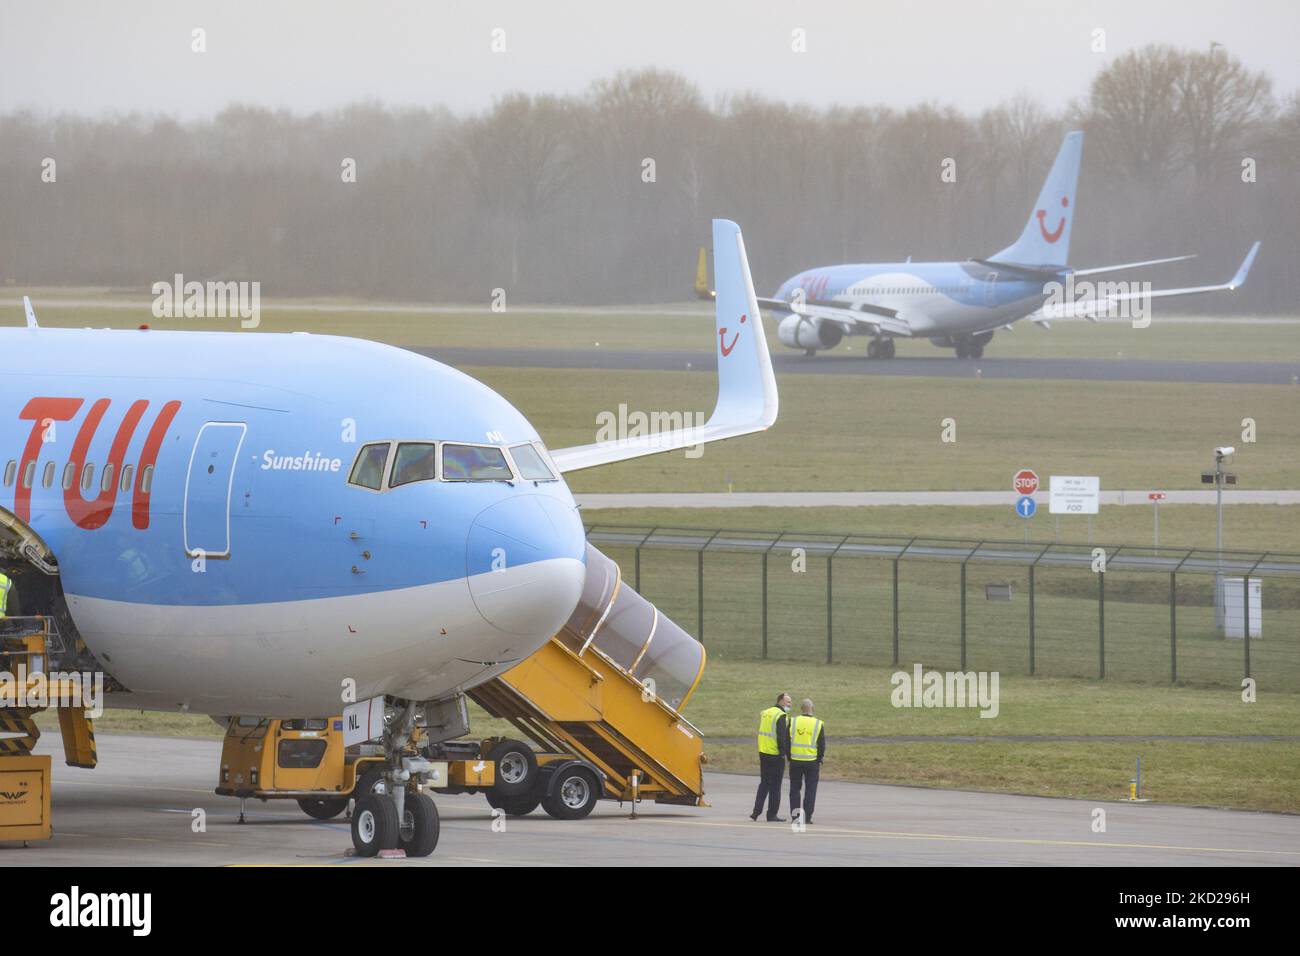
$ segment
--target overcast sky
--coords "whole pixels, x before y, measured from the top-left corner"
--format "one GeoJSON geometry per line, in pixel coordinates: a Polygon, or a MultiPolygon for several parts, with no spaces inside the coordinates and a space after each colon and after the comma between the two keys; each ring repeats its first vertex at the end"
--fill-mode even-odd
{"type": "Polygon", "coordinates": [[[681,72],[708,95],[747,90],[814,105],[876,103],[904,106],[931,100],[975,111],[1025,91],[1053,108],[1084,94],[1094,73],[1117,54],[1153,41],[1201,50],[1218,41],[1253,68],[1267,70],[1282,94],[1300,89],[1300,59],[1294,49],[1300,30],[1300,4],[1293,0],[1111,0],[1068,3],[1055,0],[845,0],[835,3],[818,0],[564,0],[408,2],[361,0],[0,0],[0,111],[19,107],[86,113],[145,111],[190,117],[207,116],[233,101],[313,112],[368,98],[401,105],[443,103],[459,112],[481,109],[507,91],[570,93],[625,67],[655,66],[681,72]],[[207,53],[191,53],[191,30],[206,30],[207,53]],[[505,30],[506,53],[490,52],[493,28],[505,30]],[[805,29],[807,53],[792,53],[792,30],[805,29]],[[1105,29],[1106,53],[1092,52],[1093,30],[1105,29]]]}

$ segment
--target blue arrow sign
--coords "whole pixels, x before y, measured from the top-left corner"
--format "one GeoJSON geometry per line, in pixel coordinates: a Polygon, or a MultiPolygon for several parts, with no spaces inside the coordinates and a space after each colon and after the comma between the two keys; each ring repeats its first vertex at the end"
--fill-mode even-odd
{"type": "Polygon", "coordinates": [[[1020,516],[1027,519],[1033,517],[1036,511],[1036,503],[1034,498],[1026,495],[1019,498],[1016,503],[1015,509],[1020,516]]]}

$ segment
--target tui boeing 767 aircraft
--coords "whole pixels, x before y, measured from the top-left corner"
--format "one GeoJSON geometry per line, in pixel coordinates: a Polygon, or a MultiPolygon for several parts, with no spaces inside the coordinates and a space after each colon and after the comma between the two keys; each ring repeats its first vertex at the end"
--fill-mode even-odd
{"type": "Polygon", "coordinates": [[[997,330],[1026,317],[1047,328],[1051,320],[1079,318],[1096,321],[1128,303],[1153,299],[1235,290],[1244,283],[1260,244],[1254,243],[1234,277],[1222,284],[1160,290],[1095,287],[1076,287],[1074,279],[1192,258],[1181,256],[1073,270],[1067,264],[1070,238],[1075,214],[1083,132],[1068,132],[1018,240],[990,257],[950,262],[910,262],[835,265],[808,269],[784,281],[773,298],[759,298],[759,304],[779,318],[778,336],[782,344],[811,354],[836,347],[845,336],[868,336],[868,358],[893,358],[897,338],[928,338],[934,345],[954,349],[957,358],[979,358],[997,330]]]}
{"type": "Polygon", "coordinates": [[[24,609],[55,617],[66,650],[83,658],[73,666],[109,675],[108,706],[289,718],[338,714],[343,681],[355,682],[357,700],[401,701],[402,714],[454,700],[533,654],[571,617],[585,584],[585,533],[565,473],[767,429],[778,415],[777,390],[739,228],[716,219],[718,390],[716,407],[704,426],[548,451],[531,423],[503,397],[463,373],[408,351],[357,339],[313,335],[40,328],[29,303],[27,328],[0,328],[0,350],[13,361],[0,383],[0,567],[16,580],[24,609]]]}

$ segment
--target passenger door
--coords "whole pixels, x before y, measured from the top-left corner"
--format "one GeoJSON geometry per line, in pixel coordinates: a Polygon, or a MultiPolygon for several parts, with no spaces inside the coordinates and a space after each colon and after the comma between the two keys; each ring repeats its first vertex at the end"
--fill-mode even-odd
{"type": "Polygon", "coordinates": [[[199,431],[191,456],[185,489],[183,527],[184,547],[188,556],[197,556],[200,552],[207,558],[221,559],[231,557],[230,516],[230,502],[236,462],[247,430],[246,423],[208,422],[199,431]]]}

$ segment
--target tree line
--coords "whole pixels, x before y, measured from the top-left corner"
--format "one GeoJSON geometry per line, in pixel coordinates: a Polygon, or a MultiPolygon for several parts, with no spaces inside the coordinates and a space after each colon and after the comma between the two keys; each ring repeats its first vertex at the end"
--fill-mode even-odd
{"type": "Polygon", "coordinates": [[[868,105],[814,108],[742,92],[708,101],[687,77],[654,69],[621,72],[574,96],[514,93],[478,114],[459,116],[441,107],[398,109],[371,102],[307,115],[235,104],[210,119],[185,122],[157,115],[0,114],[0,280],[9,285],[88,284],[147,288],[170,278],[258,280],[264,295],[347,295],[399,300],[487,304],[497,288],[513,303],[636,303],[680,300],[690,295],[697,248],[707,243],[711,216],[740,221],[761,295],[795,272],[818,263],[988,256],[1017,236],[1066,129],[1084,129],[1085,148],[1070,261],[1080,266],[1196,252],[1200,260],[1150,273],[1153,283],[1220,281],[1230,275],[1253,239],[1265,240],[1257,272],[1240,296],[1194,304],[1205,311],[1294,311],[1300,209],[1300,94],[1278,95],[1269,78],[1217,47],[1202,52],[1151,46],[1109,60],[1081,99],[1053,112],[1025,94],[972,115],[935,102],[904,109],[868,105]]]}

